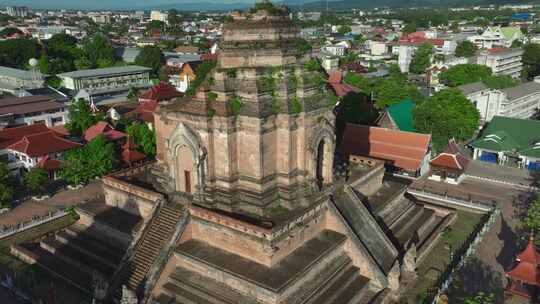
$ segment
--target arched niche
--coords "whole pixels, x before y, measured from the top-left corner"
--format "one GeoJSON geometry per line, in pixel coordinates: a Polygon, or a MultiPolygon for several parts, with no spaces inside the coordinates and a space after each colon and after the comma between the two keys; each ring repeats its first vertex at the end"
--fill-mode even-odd
{"type": "Polygon", "coordinates": [[[334,153],[334,147],[335,143],[334,139],[334,135],[332,131],[326,128],[322,128],[312,140],[310,144],[310,148],[309,150],[311,154],[309,167],[310,169],[310,177],[315,180],[320,188],[324,185],[331,184],[333,180],[332,170],[334,153]]]}
{"type": "Polygon", "coordinates": [[[201,146],[200,141],[196,133],[182,123],[179,123],[177,127],[171,135],[168,141],[168,146],[169,160],[171,164],[170,168],[171,176],[174,181],[174,186],[176,191],[192,194],[195,193],[198,188],[202,188],[204,184],[206,153],[205,148],[201,146]]]}

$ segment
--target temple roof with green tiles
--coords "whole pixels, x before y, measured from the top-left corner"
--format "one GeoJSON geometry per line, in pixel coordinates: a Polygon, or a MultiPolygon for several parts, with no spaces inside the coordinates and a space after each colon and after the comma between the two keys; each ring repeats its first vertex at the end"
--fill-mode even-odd
{"type": "Polygon", "coordinates": [[[415,106],[414,102],[409,99],[405,99],[396,104],[390,105],[387,109],[388,113],[401,131],[416,132],[416,130],[413,125],[413,117],[412,112],[415,106]]]}
{"type": "Polygon", "coordinates": [[[508,152],[519,153],[520,155],[535,158],[540,158],[540,120],[521,119],[495,116],[488,125],[480,137],[470,144],[475,148],[499,152],[508,152]]]}

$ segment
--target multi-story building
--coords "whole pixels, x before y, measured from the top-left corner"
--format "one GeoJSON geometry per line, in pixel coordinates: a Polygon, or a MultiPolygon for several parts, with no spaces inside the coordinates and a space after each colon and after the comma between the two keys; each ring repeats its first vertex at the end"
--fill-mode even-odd
{"type": "Polygon", "coordinates": [[[508,75],[514,78],[518,78],[521,76],[521,72],[523,68],[522,60],[522,56],[524,51],[521,49],[499,48],[493,48],[486,50],[479,53],[476,58],[476,63],[480,65],[484,65],[490,68],[495,75],[508,75]]]}
{"type": "Polygon", "coordinates": [[[42,88],[44,85],[44,75],[36,71],[29,71],[12,68],[8,67],[0,66],[0,91],[7,92],[14,94],[17,91],[23,89],[29,89],[42,88]]]}
{"type": "Polygon", "coordinates": [[[483,49],[488,49],[496,47],[510,47],[514,41],[523,39],[523,34],[519,27],[489,27],[480,35],[474,35],[467,38],[467,40],[475,44],[478,48],[483,49]]]}
{"type": "Polygon", "coordinates": [[[81,145],[63,138],[44,124],[29,125],[4,129],[0,131],[0,160],[5,161],[12,174],[18,175],[23,171],[27,171],[32,168],[40,165],[47,161],[50,165],[51,160],[55,160],[54,163],[63,158],[63,153],[68,150],[80,147],[81,145]]]}
{"type": "Polygon", "coordinates": [[[540,140],[538,136],[540,133],[540,121],[536,120],[520,119],[497,116],[495,116],[479,138],[470,144],[474,149],[474,159],[505,166],[522,168],[530,170],[540,170],[540,140]]]}
{"type": "Polygon", "coordinates": [[[535,79],[535,81],[525,83],[506,89],[491,89],[481,82],[474,83],[457,87],[476,107],[480,114],[482,121],[487,122],[491,121],[494,116],[499,116],[524,119],[531,118],[537,116],[540,110],[540,79],[535,79]]]}
{"type": "Polygon", "coordinates": [[[28,14],[28,8],[23,6],[7,6],[6,9],[7,14],[12,17],[18,17],[25,18],[28,14]]]}
{"type": "Polygon", "coordinates": [[[151,10],[150,19],[152,21],[161,21],[167,23],[168,23],[168,14],[157,10],[153,10],[152,12],[151,10]]]}
{"type": "Polygon", "coordinates": [[[137,87],[146,88],[150,86],[150,68],[133,65],[129,66],[108,68],[102,69],[83,70],[64,73],[56,75],[62,80],[62,86],[70,91],[77,92],[83,89],[89,91],[97,92],[98,91],[116,91],[137,87]]]}
{"type": "Polygon", "coordinates": [[[54,100],[46,96],[28,96],[22,97],[5,98],[0,100],[0,127],[7,127],[17,125],[29,125],[37,123],[42,123],[49,127],[51,127],[65,124],[68,120],[68,115],[67,106],[54,100]]]}

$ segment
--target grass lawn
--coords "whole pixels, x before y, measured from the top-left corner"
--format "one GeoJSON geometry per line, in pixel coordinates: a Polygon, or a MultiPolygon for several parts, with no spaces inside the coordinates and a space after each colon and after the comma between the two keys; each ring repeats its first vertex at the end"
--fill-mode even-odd
{"type": "MultiPolygon", "coordinates": [[[[81,296],[74,292],[72,287],[48,274],[45,270],[41,269],[37,264],[31,265],[25,263],[12,256],[9,249],[10,245],[23,243],[35,240],[46,234],[56,231],[72,224],[77,220],[69,214],[66,216],[27,230],[7,238],[0,241],[0,274],[5,273],[11,273],[16,286],[26,292],[37,296],[39,295],[44,296],[48,294],[51,284],[53,284],[58,297],[65,298],[69,298],[71,303],[80,303],[81,296]]],[[[3,274],[0,279],[4,279],[3,274]]]]}
{"type": "Polygon", "coordinates": [[[450,250],[447,248],[449,244],[451,249],[457,249],[473,230],[475,225],[481,220],[482,215],[478,214],[461,211],[457,211],[457,218],[454,224],[446,231],[443,234],[436,245],[418,267],[418,279],[404,296],[409,302],[414,304],[421,303],[422,298],[426,293],[428,289],[432,287],[441,272],[443,272],[450,261],[450,250]]]}
{"type": "Polygon", "coordinates": [[[43,235],[73,224],[75,220],[72,216],[68,215],[66,216],[44,224],[32,228],[4,239],[0,240],[0,270],[6,268],[15,272],[23,271],[28,265],[21,261],[10,255],[10,245],[17,244],[36,239],[43,235]]]}

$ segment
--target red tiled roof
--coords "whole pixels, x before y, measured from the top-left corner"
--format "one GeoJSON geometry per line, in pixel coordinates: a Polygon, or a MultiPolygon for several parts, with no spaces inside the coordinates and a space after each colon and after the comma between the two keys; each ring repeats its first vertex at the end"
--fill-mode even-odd
{"type": "Polygon", "coordinates": [[[45,157],[44,157],[38,162],[37,166],[44,169],[48,171],[53,171],[57,170],[61,167],[62,163],[61,161],[56,159],[52,159],[48,156],[45,157]]]}
{"type": "Polygon", "coordinates": [[[56,133],[60,136],[68,136],[70,134],[65,125],[57,125],[59,126],[54,126],[50,128],[52,131],[56,133]]]}
{"type": "Polygon", "coordinates": [[[140,103],[136,110],[139,119],[148,123],[153,123],[154,121],[154,117],[153,112],[157,109],[158,105],[158,103],[154,101],[150,102],[148,102],[140,103]]]}
{"type": "Polygon", "coordinates": [[[215,54],[206,53],[201,55],[201,60],[206,61],[213,61],[217,60],[218,56],[219,55],[215,54]]]}
{"type": "Polygon", "coordinates": [[[123,161],[129,164],[143,159],[147,156],[146,155],[136,150],[137,146],[138,145],[134,144],[131,140],[128,140],[122,147],[123,151],[122,153],[122,157],[123,161]]]}
{"type": "Polygon", "coordinates": [[[138,100],[153,100],[157,101],[168,100],[178,97],[182,96],[182,93],[178,92],[175,87],[165,82],[161,82],[151,88],[140,96],[138,100]]]}
{"type": "Polygon", "coordinates": [[[32,125],[28,125],[17,127],[12,128],[8,128],[0,130],[0,149],[4,149],[26,136],[38,133],[42,133],[50,130],[45,124],[34,124],[32,125]]]}
{"type": "Polygon", "coordinates": [[[387,161],[396,167],[412,171],[419,170],[423,160],[429,149],[431,141],[431,135],[407,132],[383,128],[351,124],[346,124],[342,142],[339,148],[339,152],[344,155],[356,155],[370,157],[387,161]]]}
{"type": "Polygon", "coordinates": [[[540,286],[540,273],[538,269],[540,262],[540,255],[537,250],[534,241],[533,237],[531,236],[527,245],[523,252],[519,254],[516,260],[520,263],[506,274],[513,278],[533,285],[540,286]]]}
{"type": "Polygon", "coordinates": [[[497,47],[488,49],[487,50],[490,54],[494,54],[503,53],[511,50],[510,48],[497,47]]]}
{"type": "Polygon", "coordinates": [[[335,71],[330,71],[329,76],[328,82],[331,84],[337,83],[335,84],[337,84],[341,83],[342,79],[342,73],[343,72],[334,70],[335,71]]]}
{"type": "Polygon", "coordinates": [[[19,115],[36,112],[56,110],[59,111],[65,108],[63,104],[55,101],[49,97],[36,95],[37,96],[15,97],[2,99],[2,102],[0,102],[0,115],[11,114],[19,115]]]}
{"type": "Polygon", "coordinates": [[[64,151],[76,148],[82,146],[81,144],[67,140],[58,136],[53,131],[49,131],[25,136],[20,140],[12,144],[7,148],[9,149],[23,153],[31,157],[36,157],[64,151]]]}
{"type": "Polygon", "coordinates": [[[103,135],[107,141],[113,141],[121,139],[127,136],[122,132],[114,130],[107,122],[100,121],[86,130],[84,136],[85,141],[90,141],[99,135],[103,135]]]}
{"type": "Polygon", "coordinates": [[[338,97],[343,97],[352,92],[357,93],[361,92],[360,91],[360,90],[352,86],[351,85],[338,83],[339,84],[333,83],[330,84],[338,97]]]}
{"type": "Polygon", "coordinates": [[[454,154],[450,153],[443,152],[436,157],[432,160],[430,162],[431,165],[436,166],[448,168],[458,170],[463,170],[468,166],[469,160],[459,152],[454,154]]]}

